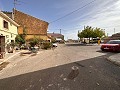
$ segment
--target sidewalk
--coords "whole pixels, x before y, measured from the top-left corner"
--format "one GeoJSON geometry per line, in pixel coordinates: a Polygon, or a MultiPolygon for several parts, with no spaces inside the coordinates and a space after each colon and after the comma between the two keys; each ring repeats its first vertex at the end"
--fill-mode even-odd
{"type": "Polygon", "coordinates": [[[107,59],[116,64],[120,66],[120,53],[113,55],[107,58],[107,59]]]}
{"type": "Polygon", "coordinates": [[[10,59],[20,53],[22,51],[16,51],[13,53],[6,53],[4,58],[2,59],[0,59],[0,64],[10,59]]]}
{"type": "MultiPolygon", "coordinates": [[[[0,64],[1,64],[6,61],[21,53],[26,53],[27,56],[27,53],[29,57],[29,54],[32,55],[36,54],[34,53],[30,54],[32,52],[28,50],[19,50],[12,53],[9,53],[5,54],[5,55],[4,59],[0,59],[0,64]]],[[[41,52],[36,53],[38,54],[41,52]]],[[[43,50],[38,50],[41,51],[43,50]]]]}

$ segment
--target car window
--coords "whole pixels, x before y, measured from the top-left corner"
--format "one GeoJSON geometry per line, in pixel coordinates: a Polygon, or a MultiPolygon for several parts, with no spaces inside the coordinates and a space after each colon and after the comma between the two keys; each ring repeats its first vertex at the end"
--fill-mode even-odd
{"type": "Polygon", "coordinates": [[[108,44],[120,44],[120,41],[110,41],[108,42],[106,43],[108,44]]]}

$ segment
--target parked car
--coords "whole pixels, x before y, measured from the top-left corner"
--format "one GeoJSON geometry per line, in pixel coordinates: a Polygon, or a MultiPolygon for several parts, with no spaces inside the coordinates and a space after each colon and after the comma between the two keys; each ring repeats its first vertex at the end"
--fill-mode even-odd
{"type": "Polygon", "coordinates": [[[53,47],[57,47],[58,46],[57,43],[53,43],[53,47]]]}
{"type": "Polygon", "coordinates": [[[120,40],[111,40],[106,43],[107,44],[102,44],[101,47],[102,52],[103,51],[107,51],[120,52],[120,40]]]}

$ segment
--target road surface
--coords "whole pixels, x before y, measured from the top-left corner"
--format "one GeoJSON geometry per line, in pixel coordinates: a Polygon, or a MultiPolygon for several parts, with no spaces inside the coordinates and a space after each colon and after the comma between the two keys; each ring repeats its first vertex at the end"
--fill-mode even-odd
{"type": "Polygon", "coordinates": [[[66,45],[59,45],[56,49],[52,50],[50,50],[40,51],[37,55],[33,56],[29,55],[25,56],[17,56],[7,62],[11,62],[7,65],[7,67],[0,71],[0,90],[120,90],[120,67],[115,65],[107,60],[106,61],[106,57],[117,53],[101,52],[100,50],[100,46],[93,45],[83,46],[85,45],[73,44],[68,44],[66,45]]]}

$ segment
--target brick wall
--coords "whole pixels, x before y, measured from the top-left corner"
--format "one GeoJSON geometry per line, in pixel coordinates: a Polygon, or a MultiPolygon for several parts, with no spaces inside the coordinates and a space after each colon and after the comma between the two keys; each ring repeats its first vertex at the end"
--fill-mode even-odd
{"type": "Polygon", "coordinates": [[[18,28],[20,29],[18,30],[19,34],[22,34],[23,33],[23,29],[24,27],[28,35],[31,34],[29,35],[33,34],[34,36],[34,34],[43,35],[47,35],[47,31],[49,23],[42,20],[38,19],[34,17],[24,13],[17,10],[14,10],[14,20],[20,25],[22,26],[18,28]]]}

